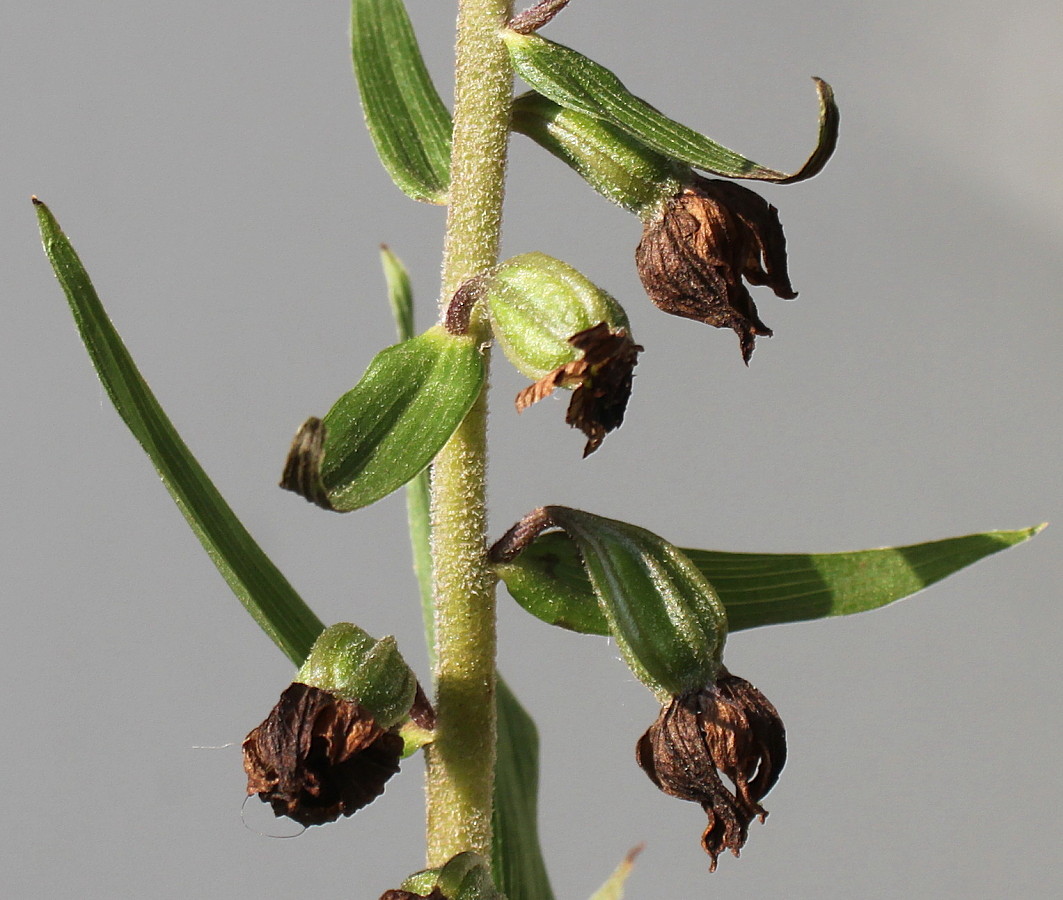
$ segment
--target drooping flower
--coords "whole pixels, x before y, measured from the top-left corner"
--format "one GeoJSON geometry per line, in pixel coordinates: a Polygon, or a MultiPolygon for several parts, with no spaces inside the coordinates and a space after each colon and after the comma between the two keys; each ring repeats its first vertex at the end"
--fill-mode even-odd
{"type": "Polygon", "coordinates": [[[702,837],[702,846],[711,858],[710,871],[715,871],[720,853],[729,849],[736,858],[746,841],[749,824],[757,817],[763,822],[768,813],[759,802],[775,784],[786,759],[785,728],[773,705],[756,687],[722,669],[713,685],[674,697],[638,742],[635,757],[652,781],[665,793],[701,804],[709,819],[702,837]],[[733,786],[726,785],[720,775],[726,776],[733,786]]]}
{"type": "Polygon", "coordinates": [[[737,333],[744,362],[749,363],[756,336],[771,336],[772,330],[762,322],[746,284],[769,286],[782,300],[796,297],[787,273],[785,240],[776,209],[753,191],[733,182],[696,177],[663,205],[660,212],[645,223],[642,239],[636,251],[636,263],[644,287],[653,303],[663,311],[718,327],[730,327],[737,333]]]}
{"type": "Polygon", "coordinates": [[[354,813],[382,794],[386,783],[398,770],[404,742],[396,727],[382,728],[367,709],[357,703],[312,686],[294,681],[283,693],[268,717],[247,735],[243,746],[248,795],[257,794],[272,806],[275,814],[286,816],[305,826],[324,824],[354,813]]]}

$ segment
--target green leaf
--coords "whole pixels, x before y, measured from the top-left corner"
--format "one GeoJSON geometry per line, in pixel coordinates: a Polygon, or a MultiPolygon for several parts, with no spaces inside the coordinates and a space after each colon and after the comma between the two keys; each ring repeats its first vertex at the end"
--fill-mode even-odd
{"type": "Polygon", "coordinates": [[[499,887],[510,900],[554,900],[542,853],[538,832],[537,796],[539,775],[538,735],[535,723],[500,676],[497,682],[497,760],[494,792],[492,868],[499,887]]]}
{"type": "Polygon", "coordinates": [[[181,439],[141,375],[105,311],[78,256],[47,207],[34,198],[45,250],[68,300],[76,324],[96,371],[119,415],[147,453],[177,505],[226,582],[261,628],[297,666],[304,660],[323,625],[245,529],[181,439]]]}
{"type": "Polygon", "coordinates": [[[790,174],[762,166],[669,118],[644,101],[630,93],[614,73],[576,51],[533,34],[525,35],[505,29],[503,35],[518,75],[541,94],[568,109],[612,123],[662,154],[708,172],[728,177],[788,183],[809,179],[820,172],[834,151],[837,141],[839,115],[830,86],[819,78],[814,79],[820,100],[820,124],[817,145],[812,154],[801,168],[790,174]]]}
{"type": "Polygon", "coordinates": [[[358,384],[335,403],[323,420],[309,419],[295,436],[281,485],[326,508],[345,512],[364,507],[384,497],[410,481],[427,466],[459,426],[479,394],[484,380],[483,360],[473,337],[451,334],[438,325],[419,336],[381,351],[372,361],[358,384]]]}
{"type": "Polygon", "coordinates": [[[351,10],[352,56],[366,122],[380,159],[397,186],[413,199],[444,205],[449,187],[452,125],[450,116],[433,83],[422,58],[403,0],[353,0],[351,10]]]}
{"type": "MultiPolygon", "coordinates": [[[[914,545],[825,554],[757,554],[686,549],[682,550],[712,584],[727,610],[729,631],[857,613],[879,608],[917,592],[984,557],[1028,540],[1045,526],[1018,530],[987,532],[914,545]]],[[[528,611],[549,623],[586,633],[609,634],[608,622],[600,612],[575,544],[563,533],[553,532],[539,536],[521,556],[496,568],[513,597],[528,611]]]]}
{"type": "Polygon", "coordinates": [[[673,697],[712,681],[718,668],[727,631],[726,614],[710,583],[680,550],[654,533],[630,524],[566,507],[551,506],[543,508],[551,523],[563,529],[575,542],[595,595],[617,645],[630,669],[644,684],[661,697],[673,697]]]}
{"type": "Polygon", "coordinates": [[[641,844],[629,852],[598,891],[589,900],[623,900],[625,885],[633,867],[635,859],[643,848],[641,844]]]}

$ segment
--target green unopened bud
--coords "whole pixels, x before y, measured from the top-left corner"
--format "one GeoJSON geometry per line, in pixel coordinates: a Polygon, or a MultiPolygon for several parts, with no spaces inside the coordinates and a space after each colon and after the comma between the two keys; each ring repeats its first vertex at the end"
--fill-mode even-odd
{"type": "Polygon", "coordinates": [[[574,335],[604,321],[610,328],[629,328],[627,315],[616,300],[570,265],[540,252],[530,252],[510,258],[497,268],[489,282],[485,295],[495,336],[510,362],[523,374],[532,379],[539,379],[558,367],[580,357],[568,340],[574,335]]]}
{"type": "Polygon", "coordinates": [[[690,168],[657,152],[619,127],[589,115],[568,109],[533,91],[514,100],[512,115],[513,129],[529,137],[572,168],[603,196],[644,219],[651,217],[664,201],[677,193],[681,184],[691,176],[690,168]]]}
{"type": "Polygon", "coordinates": [[[353,624],[340,623],[327,628],[319,637],[294,680],[328,692],[344,700],[355,701],[371,713],[379,727],[388,728],[407,718],[414,703],[418,680],[400,654],[394,637],[390,636],[377,640],[353,624]]]}
{"type": "Polygon", "coordinates": [[[385,892],[379,900],[505,900],[504,895],[500,893],[494,885],[488,865],[482,857],[472,852],[463,852],[454,857],[441,867],[423,870],[407,878],[399,889],[385,892]]]}
{"type": "Polygon", "coordinates": [[[563,529],[575,544],[610,632],[633,674],[661,698],[667,699],[713,682],[721,666],[722,652],[727,633],[727,614],[713,587],[681,550],[657,535],[639,527],[567,507],[546,506],[527,515],[490,549],[491,561],[503,564],[515,558],[544,530],[554,527],[563,529]]]}
{"type": "Polygon", "coordinates": [[[536,381],[515,398],[518,412],[551,394],[556,388],[575,388],[566,415],[566,422],[587,435],[584,457],[599,447],[606,433],[621,425],[632,386],[632,372],[642,347],[632,341],[625,313],[615,299],[565,263],[541,253],[530,253],[508,259],[489,280],[484,291],[494,332],[505,353],[518,370],[536,381]]]}

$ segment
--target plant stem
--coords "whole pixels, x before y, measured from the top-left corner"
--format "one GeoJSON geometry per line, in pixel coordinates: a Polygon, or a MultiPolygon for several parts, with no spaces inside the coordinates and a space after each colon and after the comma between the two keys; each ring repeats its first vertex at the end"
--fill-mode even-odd
{"type": "MultiPolygon", "coordinates": [[[[436,738],[427,750],[427,855],[429,867],[441,865],[459,852],[470,850],[491,857],[491,820],[496,731],[495,684],[495,578],[486,560],[486,386],[478,401],[434,463],[432,475],[432,535],[435,605],[436,738]]],[[[512,67],[498,31],[511,14],[511,0],[459,0],[451,189],[444,251],[442,304],[446,304],[463,281],[497,264],[498,258],[512,82],[512,67]]],[[[474,315],[470,332],[486,342],[487,326],[481,315],[474,315]]]]}

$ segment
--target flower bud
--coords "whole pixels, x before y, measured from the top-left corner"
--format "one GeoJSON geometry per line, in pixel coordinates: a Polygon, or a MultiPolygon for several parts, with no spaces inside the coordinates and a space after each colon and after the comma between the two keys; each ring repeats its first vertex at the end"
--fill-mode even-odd
{"type": "Polygon", "coordinates": [[[633,369],[642,348],[631,339],[625,313],[615,300],[566,263],[540,253],[529,253],[507,260],[489,280],[485,294],[494,332],[508,358],[519,371],[537,381],[515,398],[518,411],[550,395],[557,387],[574,388],[565,422],[582,430],[588,439],[583,456],[597,449],[606,433],[620,426],[632,388],[633,369]]]}
{"type": "Polygon", "coordinates": [[[592,187],[606,198],[643,218],[651,216],[666,199],[678,192],[681,182],[688,179],[692,169],[653,150],[637,138],[609,122],[567,108],[533,91],[516,98],[512,110],[513,130],[524,134],[572,168],[592,187]]]}
{"type": "Polygon", "coordinates": [[[387,890],[379,900],[506,900],[494,885],[489,867],[483,858],[473,852],[464,852],[456,855],[441,867],[423,870],[406,879],[400,889],[387,890]]]}
{"type": "Polygon", "coordinates": [[[662,700],[700,687],[716,678],[727,633],[727,616],[712,586],[681,550],[657,535],[634,525],[563,506],[546,506],[530,512],[493,545],[488,554],[495,565],[513,561],[544,529],[562,528],[574,542],[609,631],[633,674],[662,700]]]}

